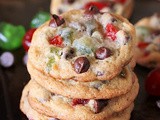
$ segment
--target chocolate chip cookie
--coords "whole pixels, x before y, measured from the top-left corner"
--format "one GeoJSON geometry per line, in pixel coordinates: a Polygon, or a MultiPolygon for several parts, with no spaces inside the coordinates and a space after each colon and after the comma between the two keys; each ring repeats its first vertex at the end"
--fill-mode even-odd
{"type": "Polygon", "coordinates": [[[134,2],[134,0],[51,0],[51,3],[50,10],[52,14],[62,14],[64,12],[75,9],[89,9],[90,6],[96,6],[100,11],[105,12],[112,12],[123,16],[127,18],[129,18],[130,17],[133,10],[134,2]]]}
{"type": "Polygon", "coordinates": [[[136,29],[137,37],[137,51],[135,56],[136,56],[137,63],[141,65],[146,67],[153,68],[160,66],[160,14],[157,13],[150,17],[147,17],[142,19],[135,25],[136,29]]]}
{"type": "Polygon", "coordinates": [[[34,33],[32,41],[31,46],[28,53],[30,62],[34,65],[35,68],[57,79],[73,79],[79,81],[83,81],[106,80],[110,80],[119,74],[122,70],[124,66],[128,64],[131,60],[133,56],[134,47],[135,39],[135,34],[134,27],[125,19],[121,16],[109,13],[103,13],[94,8],[87,10],[75,10],[65,13],[61,16],[53,15],[51,20],[47,22],[43,25],[34,33]]]}
{"type": "Polygon", "coordinates": [[[73,79],[67,80],[55,79],[49,76],[43,72],[42,71],[38,71],[29,61],[28,63],[28,70],[33,80],[37,81],[38,83],[46,89],[53,93],[60,94],[67,97],[75,98],[92,99],[90,98],[97,99],[107,99],[112,98],[116,96],[121,96],[119,95],[125,94],[131,89],[134,82],[135,76],[131,69],[128,66],[123,69],[120,74],[111,80],[99,81],[98,80],[90,82],[83,82],[72,80],[73,79]]]}
{"type": "Polygon", "coordinates": [[[78,99],[80,98],[75,99],[69,98],[56,94],[50,92],[45,89],[41,86],[36,83],[35,81],[31,80],[30,83],[28,90],[28,99],[30,106],[40,113],[46,115],[44,116],[48,116],[60,119],[71,119],[80,120],[84,119],[87,120],[91,119],[96,120],[102,120],[108,118],[114,113],[120,112],[128,107],[132,104],[134,100],[137,95],[139,86],[138,85],[137,79],[136,78],[134,84],[132,88],[127,94],[113,98],[109,99],[97,99],[99,100],[93,99],[78,99]]]}

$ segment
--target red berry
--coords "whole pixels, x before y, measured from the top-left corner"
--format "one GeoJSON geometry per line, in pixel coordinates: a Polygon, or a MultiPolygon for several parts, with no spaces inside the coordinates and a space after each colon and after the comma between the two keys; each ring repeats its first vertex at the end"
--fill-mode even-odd
{"type": "Polygon", "coordinates": [[[139,42],[137,46],[139,47],[137,48],[144,49],[149,45],[149,43],[143,42],[139,42]]]}
{"type": "Polygon", "coordinates": [[[53,38],[49,40],[49,42],[51,45],[60,46],[58,47],[62,46],[63,39],[62,38],[60,35],[58,35],[53,38]]]}
{"type": "Polygon", "coordinates": [[[87,99],[73,99],[72,104],[74,106],[80,104],[84,105],[88,103],[90,101],[87,99]]]}
{"type": "Polygon", "coordinates": [[[150,72],[147,77],[145,85],[147,93],[151,95],[158,96],[160,96],[160,68],[156,68],[150,72]]]}
{"type": "Polygon", "coordinates": [[[126,1],[127,0],[113,0],[116,2],[124,4],[126,1]]]}
{"type": "Polygon", "coordinates": [[[33,34],[35,32],[36,28],[31,28],[33,29],[28,30],[24,36],[23,39],[22,43],[23,47],[25,50],[27,52],[30,46],[33,34]]]}
{"type": "Polygon", "coordinates": [[[96,6],[99,10],[103,9],[104,7],[108,7],[110,5],[106,2],[88,2],[85,6],[85,7],[83,8],[88,9],[92,6],[96,6]]]}
{"type": "Polygon", "coordinates": [[[114,40],[116,39],[116,34],[118,31],[116,27],[112,24],[108,23],[110,24],[107,24],[106,29],[106,36],[111,39],[114,40]]]}

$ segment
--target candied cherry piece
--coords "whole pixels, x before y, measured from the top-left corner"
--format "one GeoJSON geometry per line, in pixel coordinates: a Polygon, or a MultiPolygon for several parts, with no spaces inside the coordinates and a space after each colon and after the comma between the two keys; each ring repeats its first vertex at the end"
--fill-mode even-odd
{"type": "Polygon", "coordinates": [[[153,30],[151,34],[152,36],[156,36],[160,35],[160,30],[155,30],[154,31],[153,30]]]}
{"type": "Polygon", "coordinates": [[[29,30],[28,30],[24,36],[23,39],[22,43],[23,47],[25,50],[27,52],[29,48],[31,43],[32,37],[36,29],[37,28],[33,28],[29,30]]]}
{"type": "Polygon", "coordinates": [[[63,40],[61,36],[59,35],[58,35],[54,37],[49,40],[49,42],[51,45],[60,46],[58,47],[62,46],[63,40]]]}
{"type": "Polygon", "coordinates": [[[148,94],[156,96],[160,96],[160,67],[158,68],[156,68],[149,73],[146,80],[145,85],[146,90],[148,94]]]}
{"type": "Polygon", "coordinates": [[[84,105],[88,103],[90,101],[87,99],[73,99],[72,104],[74,106],[81,104],[84,105]]]}
{"type": "Polygon", "coordinates": [[[114,41],[116,38],[116,34],[118,31],[116,27],[112,24],[108,23],[110,24],[107,24],[106,29],[106,36],[114,41]]]}
{"type": "Polygon", "coordinates": [[[108,7],[110,5],[106,2],[88,2],[85,6],[84,8],[88,10],[91,6],[95,6],[100,10],[104,8],[104,7],[108,7]]]}
{"type": "Polygon", "coordinates": [[[149,45],[149,43],[143,42],[139,42],[137,46],[139,47],[137,48],[144,49],[149,45]]]}

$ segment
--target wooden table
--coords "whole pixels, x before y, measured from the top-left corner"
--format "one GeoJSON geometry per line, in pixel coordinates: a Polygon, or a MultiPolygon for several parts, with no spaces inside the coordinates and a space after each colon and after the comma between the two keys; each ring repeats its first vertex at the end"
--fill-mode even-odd
{"type": "MultiPolygon", "coordinates": [[[[25,53],[23,49],[24,48],[21,48],[10,52],[14,53],[15,61],[15,65],[10,68],[5,69],[5,68],[0,67],[0,120],[26,120],[26,119],[20,111],[19,108],[19,102],[21,95],[21,93],[23,88],[30,78],[25,65],[23,64],[23,60],[22,60],[25,53]]],[[[3,21],[9,22],[17,25],[20,24],[24,25],[27,29],[29,28],[29,24],[32,18],[37,12],[37,11],[42,10],[49,11],[49,8],[50,0],[0,0],[0,22],[3,21]]],[[[137,65],[135,69],[136,74],[138,75],[140,86],[140,91],[135,103],[135,108],[132,114],[131,120],[160,120],[160,108],[157,107],[156,102],[158,100],[160,100],[160,97],[158,97],[148,96],[145,90],[144,85],[145,79],[147,75],[150,70],[146,68],[137,65]]],[[[130,20],[133,24],[137,22],[140,18],[151,15],[155,12],[160,12],[160,2],[159,2],[155,0],[136,0],[135,3],[135,8],[132,16],[130,20]]],[[[0,54],[4,51],[0,50],[0,54]]]]}

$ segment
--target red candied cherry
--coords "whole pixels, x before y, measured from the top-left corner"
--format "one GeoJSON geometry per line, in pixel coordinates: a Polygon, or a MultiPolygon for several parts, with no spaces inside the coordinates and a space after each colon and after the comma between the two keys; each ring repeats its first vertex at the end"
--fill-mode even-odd
{"type": "Polygon", "coordinates": [[[106,2],[89,2],[83,7],[88,10],[91,6],[95,6],[100,10],[104,8],[104,7],[108,7],[110,5],[106,2]]]}
{"type": "Polygon", "coordinates": [[[33,29],[28,30],[24,36],[23,39],[22,43],[23,47],[25,50],[27,52],[30,46],[33,34],[35,32],[36,28],[31,28],[33,29]]]}
{"type": "Polygon", "coordinates": [[[149,45],[149,43],[143,42],[139,42],[137,46],[139,47],[137,48],[144,49],[149,45]]]}
{"type": "Polygon", "coordinates": [[[49,40],[49,42],[51,45],[60,46],[58,47],[62,46],[63,40],[61,36],[59,35],[58,35],[54,37],[49,40]]]}
{"type": "Polygon", "coordinates": [[[160,67],[158,68],[156,68],[149,73],[146,80],[145,85],[146,90],[148,94],[156,96],[160,96],[160,67]]]}
{"type": "Polygon", "coordinates": [[[126,1],[127,0],[113,0],[116,2],[124,4],[126,1]]]}
{"type": "Polygon", "coordinates": [[[72,104],[74,106],[80,104],[84,105],[88,103],[90,101],[87,99],[73,99],[72,104]]]}
{"type": "Polygon", "coordinates": [[[106,36],[114,41],[116,38],[116,34],[118,31],[116,27],[112,24],[108,23],[110,24],[107,24],[106,29],[106,36]]]}

